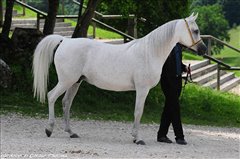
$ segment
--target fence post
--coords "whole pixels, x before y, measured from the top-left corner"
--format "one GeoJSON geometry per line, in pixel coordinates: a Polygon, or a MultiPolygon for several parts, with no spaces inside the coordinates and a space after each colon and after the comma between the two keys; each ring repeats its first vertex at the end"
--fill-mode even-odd
{"type": "Polygon", "coordinates": [[[137,38],[137,18],[138,17],[134,16],[134,38],[137,38]]]}
{"type": "MultiPolygon", "coordinates": [[[[93,39],[95,39],[96,35],[96,23],[92,21],[93,31],[93,39]]],[[[94,12],[93,18],[95,18],[95,14],[94,12]]]]}
{"type": "Polygon", "coordinates": [[[217,90],[220,90],[220,73],[221,69],[220,71],[220,66],[221,65],[217,64],[217,90]]]}
{"type": "MultiPolygon", "coordinates": [[[[207,47],[207,55],[211,56],[211,37],[208,37],[207,40],[208,40],[207,47]]],[[[210,65],[210,60],[208,58],[208,62],[210,65]]]]}
{"type": "Polygon", "coordinates": [[[40,30],[40,16],[38,12],[37,15],[37,29],[40,30]]]}
{"type": "Polygon", "coordinates": [[[131,18],[130,16],[128,19],[128,25],[127,30],[128,34],[134,37],[135,38],[137,38],[137,18],[135,17],[131,18]]]}
{"type": "MultiPolygon", "coordinates": [[[[25,16],[25,6],[23,6],[23,11],[22,15],[25,16]]],[[[25,3],[25,0],[22,0],[23,3],[25,3]]]]}
{"type": "Polygon", "coordinates": [[[208,46],[207,49],[208,47],[207,53],[210,57],[211,55],[211,38],[209,36],[208,41],[208,46]]]}

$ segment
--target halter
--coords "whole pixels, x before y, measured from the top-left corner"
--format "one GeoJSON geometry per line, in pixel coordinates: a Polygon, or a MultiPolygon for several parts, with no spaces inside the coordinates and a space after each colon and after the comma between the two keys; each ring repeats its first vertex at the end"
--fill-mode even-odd
{"type": "Polygon", "coordinates": [[[185,18],[184,20],[185,22],[189,33],[192,41],[192,45],[188,47],[190,48],[194,46],[200,42],[201,41],[203,40],[201,39],[196,42],[194,41],[193,36],[191,32],[188,24],[185,18]]]}

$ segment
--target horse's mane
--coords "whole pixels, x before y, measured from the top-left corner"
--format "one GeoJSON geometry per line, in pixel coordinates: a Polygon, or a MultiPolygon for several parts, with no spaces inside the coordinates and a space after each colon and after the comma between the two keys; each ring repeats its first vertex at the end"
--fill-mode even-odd
{"type": "Polygon", "coordinates": [[[164,24],[154,30],[145,36],[146,37],[141,38],[140,42],[142,46],[147,47],[148,47],[147,50],[152,51],[165,52],[165,51],[168,46],[168,45],[171,41],[175,33],[175,29],[177,22],[177,20],[175,20],[164,24]]]}

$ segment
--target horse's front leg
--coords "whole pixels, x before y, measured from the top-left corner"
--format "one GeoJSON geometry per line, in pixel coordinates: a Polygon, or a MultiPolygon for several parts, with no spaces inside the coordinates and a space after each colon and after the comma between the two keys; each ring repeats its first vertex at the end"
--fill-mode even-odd
{"type": "Polygon", "coordinates": [[[75,83],[74,85],[67,90],[64,97],[62,101],[64,116],[65,127],[65,131],[68,132],[71,138],[77,138],[79,137],[76,133],[72,132],[71,128],[70,127],[70,110],[72,103],[73,100],[77,92],[80,85],[80,83],[75,83]]]}
{"type": "Polygon", "coordinates": [[[133,142],[137,144],[144,145],[145,145],[145,142],[140,138],[138,133],[140,125],[140,122],[143,112],[145,101],[149,91],[149,89],[138,89],[140,90],[136,90],[136,103],[135,103],[134,122],[132,133],[133,138],[134,138],[133,142]]]}

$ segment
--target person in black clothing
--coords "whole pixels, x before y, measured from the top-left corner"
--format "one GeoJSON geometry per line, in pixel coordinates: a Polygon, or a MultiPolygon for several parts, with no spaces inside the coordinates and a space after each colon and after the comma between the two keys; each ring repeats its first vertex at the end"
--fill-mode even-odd
{"type": "Polygon", "coordinates": [[[181,121],[180,112],[179,95],[180,97],[182,86],[182,72],[186,72],[191,70],[188,68],[182,62],[182,46],[178,43],[173,49],[171,52],[164,65],[162,71],[160,83],[161,83],[161,87],[165,96],[165,105],[162,113],[160,126],[157,137],[157,141],[159,142],[172,143],[172,142],[167,136],[168,130],[171,123],[173,127],[174,133],[176,137],[175,139],[178,144],[186,145],[187,143],[184,138],[183,130],[181,121]]]}

